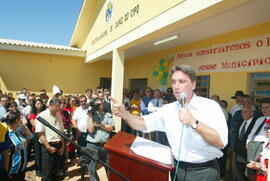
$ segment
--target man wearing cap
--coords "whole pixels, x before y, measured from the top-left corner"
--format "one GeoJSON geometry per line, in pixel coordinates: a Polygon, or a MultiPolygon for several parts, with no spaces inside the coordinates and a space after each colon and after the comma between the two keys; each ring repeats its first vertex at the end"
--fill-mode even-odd
{"type": "Polygon", "coordinates": [[[230,112],[232,116],[233,116],[236,111],[241,110],[242,106],[241,108],[241,99],[244,94],[243,91],[239,90],[238,89],[235,93],[235,95],[230,98],[235,99],[236,104],[232,106],[230,112]]]}
{"type": "Polygon", "coordinates": [[[23,94],[19,94],[18,97],[18,109],[21,113],[22,111],[27,105],[26,101],[27,97],[23,94]]]}

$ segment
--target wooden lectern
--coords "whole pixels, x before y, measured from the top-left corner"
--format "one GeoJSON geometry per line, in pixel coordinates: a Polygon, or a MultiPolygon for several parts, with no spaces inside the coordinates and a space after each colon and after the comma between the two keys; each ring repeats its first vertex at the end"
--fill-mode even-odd
{"type": "MultiPolygon", "coordinates": [[[[131,181],[146,181],[150,180],[159,181],[165,181],[169,180],[169,171],[172,171],[173,169],[172,165],[167,165],[135,154],[130,148],[132,144],[136,137],[132,135],[125,132],[120,131],[105,144],[104,147],[109,150],[109,163],[111,167],[118,171],[125,176],[131,181]]],[[[109,181],[122,181],[118,176],[111,172],[109,174],[109,181]]]]}

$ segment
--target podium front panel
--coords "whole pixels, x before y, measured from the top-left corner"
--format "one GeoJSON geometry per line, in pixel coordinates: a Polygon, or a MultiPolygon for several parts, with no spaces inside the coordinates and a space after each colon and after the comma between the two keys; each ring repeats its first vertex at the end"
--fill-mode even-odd
{"type": "MultiPolygon", "coordinates": [[[[113,138],[106,143],[104,147],[109,150],[109,163],[111,167],[118,171],[132,181],[142,181],[146,180],[165,181],[169,179],[169,171],[172,171],[173,167],[170,165],[163,164],[155,161],[135,154],[130,148],[132,144],[136,137],[130,134],[121,131],[116,134],[113,138]]],[[[109,174],[109,181],[118,181],[122,180],[118,176],[111,172],[109,174]]]]}

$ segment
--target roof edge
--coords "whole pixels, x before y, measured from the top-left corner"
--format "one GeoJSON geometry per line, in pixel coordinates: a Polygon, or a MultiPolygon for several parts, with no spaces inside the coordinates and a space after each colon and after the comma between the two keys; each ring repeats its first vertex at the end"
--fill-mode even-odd
{"type": "Polygon", "coordinates": [[[16,51],[25,52],[38,53],[47,54],[60,55],[69,56],[82,57],[86,57],[86,51],[82,49],[65,46],[49,44],[38,43],[32,42],[22,41],[6,39],[0,39],[0,50],[5,50],[16,51]]]}
{"type": "Polygon", "coordinates": [[[71,38],[69,44],[69,46],[73,46],[71,45],[74,44],[74,40],[78,30],[77,29],[79,24],[82,17],[83,11],[85,8],[84,8],[86,4],[86,1],[88,0],[84,0],[82,4],[80,12],[75,25],[71,38]]]}

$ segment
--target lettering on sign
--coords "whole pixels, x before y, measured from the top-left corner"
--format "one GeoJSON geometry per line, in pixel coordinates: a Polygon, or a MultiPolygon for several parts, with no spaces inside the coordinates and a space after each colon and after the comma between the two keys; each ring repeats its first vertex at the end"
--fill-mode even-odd
{"type": "Polygon", "coordinates": [[[265,36],[255,37],[248,40],[233,42],[221,45],[215,47],[215,46],[187,52],[182,52],[174,54],[175,64],[186,64],[190,65],[195,68],[200,72],[223,71],[237,71],[256,70],[270,68],[270,35],[263,35],[265,36]]]}
{"type": "Polygon", "coordinates": [[[139,14],[139,4],[138,4],[135,6],[130,10],[124,13],[123,14],[123,15],[117,18],[116,18],[115,22],[110,23],[110,25],[106,27],[108,29],[106,29],[92,40],[92,45],[94,45],[101,40],[108,36],[114,31],[120,28],[121,26],[129,21],[131,21],[132,18],[136,17],[137,14],[139,14]]]}

